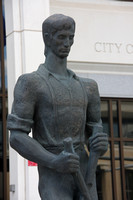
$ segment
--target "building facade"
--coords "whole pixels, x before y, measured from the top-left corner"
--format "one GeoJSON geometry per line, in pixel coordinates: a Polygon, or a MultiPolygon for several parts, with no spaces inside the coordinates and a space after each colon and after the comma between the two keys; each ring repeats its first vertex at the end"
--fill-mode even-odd
{"type": "Polygon", "coordinates": [[[44,63],[44,47],[41,30],[42,22],[50,15],[56,13],[61,13],[73,17],[76,22],[76,26],[75,41],[68,59],[68,68],[72,69],[77,74],[82,77],[91,78],[97,81],[101,98],[101,107],[102,119],[104,127],[104,131],[108,133],[109,137],[109,144],[107,153],[99,159],[97,170],[97,187],[99,200],[132,200],[133,198],[133,104],[133,19],[133,2],[128,1],[106,0],[28,0],[3,0],[3,12],[2,9],[2,2],[0,6],[1,11],[0,18],[1,35],[0,40],[1,49],[0,54],[1,61],[0,70],[0,109],[0,135],[0,157],[2,165],[0,168],[0,199],[21,200],[39,200],[38,189],[38,181],[37,166],[33,163],[29,162],[16,153],[12,148],[9,148],[9,157],[8,154],[8,136],[6,132],[7,98],[8,96],[8,112],[10,112],[13,99],[13,89],[18,77],[22,74],[36,70],[40,63],[44,63]],[[10,164],[10,167],[8,171],[8,159],[10,164]],[[4,22],[5,26],[6,34],[4,32],[4,22]],[[7,37],[4,41],[4,35],[7,37]],[[6,82],[8,76],[8,84],[6,82]]]}

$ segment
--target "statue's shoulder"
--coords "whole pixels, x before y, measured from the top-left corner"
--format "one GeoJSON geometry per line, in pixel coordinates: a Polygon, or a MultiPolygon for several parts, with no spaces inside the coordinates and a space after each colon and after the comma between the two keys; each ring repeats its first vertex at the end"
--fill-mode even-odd
{"type": "Polygon", "coordinates": [[[95,80],[87,78],[80,78],[81,82],[82,80],[82,85],[83,85],[87,95],[88,95],[90,101],[92,101],[92,98],[94,100],[98,98],[99,98],[99,92],[97,82],[95,80]]]}
{"type": "Polygon", "coordinates": [[[31,90],[36,89],[37,86],[39,81],[39,77],[37,73],[35,72],[37,71],[35,71],[31,73],[27,73],[23,74],[18,78],[15,88],[18,89],[20,88],[22,92],[23,89],[26,89],[31,90]]]}
{"type": "Polygon", "coordinates": [[[18,81],[26,82],[24,81],[29,82],[33,81],[37,74],[36,72],[32,72],[30,73],[26,73],[19,76],[18,81]]]}
{"type": "Polygon", "coordinates": [[[79,77],[80,81],[81,81],[85,88],[89,88],[92,89],[90,88],[94,89],[96,87],[97,89],[98,85],[97,87],[97,82],[94,80],[89,78],[85,78],[79,77]]]}

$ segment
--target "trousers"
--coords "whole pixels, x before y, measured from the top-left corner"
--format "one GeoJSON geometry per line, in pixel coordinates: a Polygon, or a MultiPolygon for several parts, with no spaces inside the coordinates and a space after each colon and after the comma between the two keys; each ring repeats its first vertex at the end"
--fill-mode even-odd
{"type": "MultiPolygon", "coordinates": [[[[39,192],[41,199],[42,200],[80,200],[81,198],[81,194],[74,181],[73,176],[72,174],[62,173],[60,173],[55,170],[38,165],[39,179],[39,192]]],[[[88,157],[85,151],[86,150],[82,150],[77,153],[79,155],[80,159],[80,169],[83,176],[84,177],[85,177],[87,169],[88,163],[88,157]]],[[[90,189],[90,193],[92,190],[92,199],[90,200],[97,200],[97,194],[96,190],[95,179],[94,181],[93,188],[90,189]]]]}

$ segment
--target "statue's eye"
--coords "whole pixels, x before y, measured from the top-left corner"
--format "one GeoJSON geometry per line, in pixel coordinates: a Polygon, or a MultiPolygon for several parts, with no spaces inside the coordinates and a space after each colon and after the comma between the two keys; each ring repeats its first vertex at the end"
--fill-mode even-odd
{"type": "Polygon", "coordinates": [[[59,34],[58,39],[65,39],[66,36],[64,35],[60,35],[59,34]]]}

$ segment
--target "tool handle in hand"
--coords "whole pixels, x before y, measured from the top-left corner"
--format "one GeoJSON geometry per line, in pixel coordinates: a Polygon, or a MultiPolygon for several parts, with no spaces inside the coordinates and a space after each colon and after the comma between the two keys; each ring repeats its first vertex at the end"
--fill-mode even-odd
{"type": "MultiPolygon", "coordinates": [[[[90,153],[88,165],[88,169],[86,177],[86,182],[88,185],[92,185],[94,181],[95,175],[96,170],[98,161],[100,155],[99,152],[95,152],[92,150],[90,150],[90,153]]],[[[98,126],[94,126],[93,128],[93,132],[92,136],[93,136],[97,133],[99,132],[103,132],[103,127],[99,125],[98,126]]]]}
{"type": "Polygon", "coordinates": [[[95,174],[96,170],[99,157],[99,156],[96,152],[90,151],[89,163],[88,164],[88,169],[86,177],[86,181],[87,185],[91,185],[91,187],[93,183],[95,178],[95,174]]]}
{"type": "MultiPolygon", "coordinates": [[[[80,170],[76,173],[74,173],[72,174],[75,182],[81,193],[85,198],[87,200],[91,200],[90,197],[88,190],[88,189],[85,182],[83,177],[80,171],[80,170]]],[[[64,139],[64,152],[73,153],[75,153],[73,146],[72,138],[68,137],[69,138],[64,139]]]]}
{"type": "Polygon", "coordinates": [[[71,137],[67,137],[69,138],[64,139],[63,143],[64,145],[64,152],[73,153],[75,153],[73,146],[72,138],[71,137]]]}

